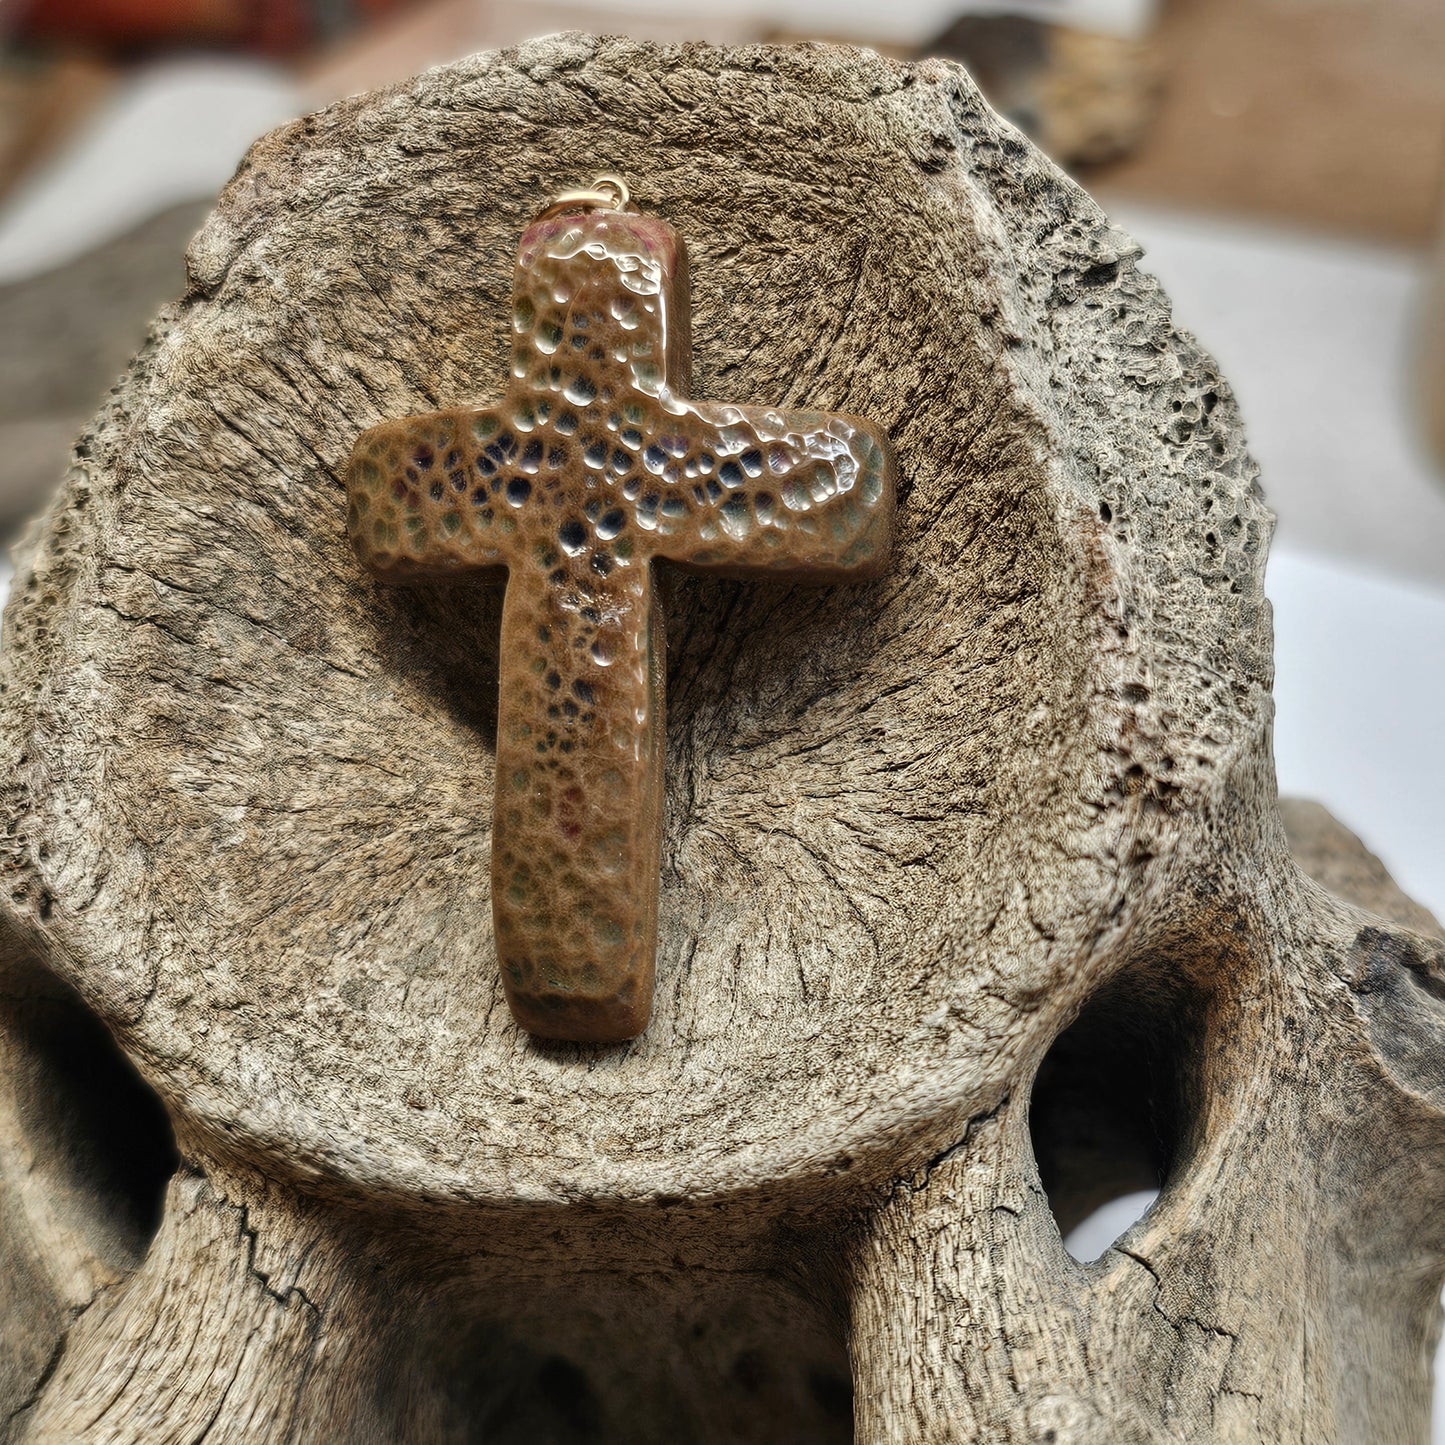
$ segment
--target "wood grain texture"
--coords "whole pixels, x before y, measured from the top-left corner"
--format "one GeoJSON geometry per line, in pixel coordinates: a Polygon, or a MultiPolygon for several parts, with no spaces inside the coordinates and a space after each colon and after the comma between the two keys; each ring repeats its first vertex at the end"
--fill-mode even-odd
{"type": "Polygon", "coordinates": [[[1229,389],[1096,206],[984,107],[961,70],[823,48],[662,48],[568,36],[461,62],[274,132],[255,146],[189,253],[190,285],[83,440],[61,493],[25,549],[5,623],[0,726],[8,1011],[42,986],[65,996],[75,1030],[98,1019],[169,1113],[182,1161],[161,1207],[155,1167],[80,1196],[162,1211],[118,1252],[41,1218],[25,1157],[51,1137],[33,1107],[5,1116],[0,1228],[45,1289],[0,1293],[17,1363],[1,1378],[9,1438],[40,1440],[608,1440],[1361,1441],[1422,1439],[1444,1245],[1440,947],[1386,889],[1322,821],[1309,864],[1357,901],[1329,896],[1292,863],[1272,781],[1265,509],[1229,389]],[[504,1007],[487,920],[500,612],[494,594],[441,583],[402,593],[369,580],[346,543],[343,471],[356,435],[386,418],[492,401],[507,357],[514,238],[555,186],[612,169],[687,238],[694,274],[694,396],[867,415],[888,431],[900,459],[896,556],[878,581],[823,590],[687,577],[666,590],[669,710],[657,1002],[647,1035],[625,1047],[537,1045],[504,1007]],[[1058,1229],[1113,1183],[1152,1173],[1165,1187],[1157,1208],[1094,1266],[1069,1259],[1058,1229]]]}

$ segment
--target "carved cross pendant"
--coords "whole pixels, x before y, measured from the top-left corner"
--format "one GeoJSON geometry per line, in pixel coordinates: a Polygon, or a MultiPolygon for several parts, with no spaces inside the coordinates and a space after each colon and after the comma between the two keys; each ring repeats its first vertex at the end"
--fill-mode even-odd
{"type": "Polygon", "coordinates": [[[348,473],[350,537],[362,562],[385,582],[505,572],[492,850],[495,945],[514,1018],[529,1032],[552,1039],[622,1042],[646,1028],[653,993],[663,807],[664,643],[653,565],[659,559],[690,570],[818,582],[855,580],[879,572],[890,544],[894,490],[892,455],[881,431],[856,417],[689,400],[689,306],[686,256],[680,236],[662,220],[619,208],[544,217],[525,230],[516,260],[511,371],[504,400],[493,408],[462,407],[376,426],[358,439],[348,473]]]}

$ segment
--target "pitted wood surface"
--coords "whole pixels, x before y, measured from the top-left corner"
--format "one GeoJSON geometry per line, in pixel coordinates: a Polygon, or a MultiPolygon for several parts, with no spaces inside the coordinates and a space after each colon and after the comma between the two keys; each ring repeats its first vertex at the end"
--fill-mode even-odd
{"type": "Polygon", "coordinates": [[[37,995],[109,1031],[170,1109],[183,1157],[150,1247],[107,1248],[116,1197],[153,1198],[107,1154],[106,1130],[65,1134],[12,1077],[0,1126],[0,1240],[32,1288],[0,1295],[17,1347],[2,1381],[11,1437],[176,1440],[841,1440],[882,1442],[1403,1441],[1423,1437],[1445,1244],[1440,945],[1328,895],[1291,863],[1269,759],[1270,634],[1261,581],[1269,523],[1230,391],[1098,208],[983,107],[961,71],[821,48],[663,49],[570,36],[469,60],[322,113],[258,143],[190,252],[191,285],[97,422],[18,572],[0,660],[7,1025],[41,1082],[71,1076],[74,1054],[36,1044],[37,995]],[[537,1045],[508,1016],[487,924],[501,608],[496,590],[448,581],[390,590],[364,577],[346,535],[344,469],[357,433],[382,421],[491,399],[508,362],[512,244],[555,179],[617,169],[694,244],[695,398],[868,416],[898,447],[896,559],[883,577],[847,588],[696,577],[661,599],[671,641],[657,1005],[647,1035],[624,1049],[537,1045]],[[1108,1186],[1163,1181],[1157,1207],[1095,1265],[1069,1259],[1056,1226],[1108,1186]]]}

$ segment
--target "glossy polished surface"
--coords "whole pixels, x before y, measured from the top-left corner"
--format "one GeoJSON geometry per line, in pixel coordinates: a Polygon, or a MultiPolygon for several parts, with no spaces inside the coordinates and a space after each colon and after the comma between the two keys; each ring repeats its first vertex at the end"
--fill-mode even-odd
{"type": "Polygon", "coordinates": [[[458,408],[377,426],[358,439],[348,474],[350,537],[362,562],[382,580],[396,582],[505,569],[492,863],[494,926],[505,987],[518,1024],[542,1037],[600,1042],[626,1040],[646,1028],[653,991],[663,798],[664,640],[651,563],[662,559],[689,569],[810,581],[849,581],[877,574],[887,558],[895,487],[891,454],[882,432],[855,417],[686,400],[689,366],[687,263],[681,237],[662,220],[620,210],[538,220],[523,234],[516,266],[511,376],[504,402],[491,409],[458,408]]]}

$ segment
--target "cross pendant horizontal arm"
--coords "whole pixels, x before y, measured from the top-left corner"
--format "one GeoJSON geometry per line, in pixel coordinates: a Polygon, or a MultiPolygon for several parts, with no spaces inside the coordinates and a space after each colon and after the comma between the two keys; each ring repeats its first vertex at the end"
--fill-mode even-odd
{"type": "Polygon", "coordinates": [[[655,956],[663,797],[664,645],[651,564],[662,559],[692,570],[819,581],[854,580],[876,574],[886,559],[892,527],[893,462],[882,432],[854,417],[686,400],[689,360],[686,256],[678,234],[657,218],[601,211],[538,221],[522,237],[516,270],[511,378],[500,407],[454,409],[377,426],[359,438],[348,474],[350,536],[361,560],[380,578],[394,582],[505,569],[492,869],[494,928],[504,984],[517,1022],[542,1037],[615,1042],[640,1034],[649,1017],[655,956]]]}

